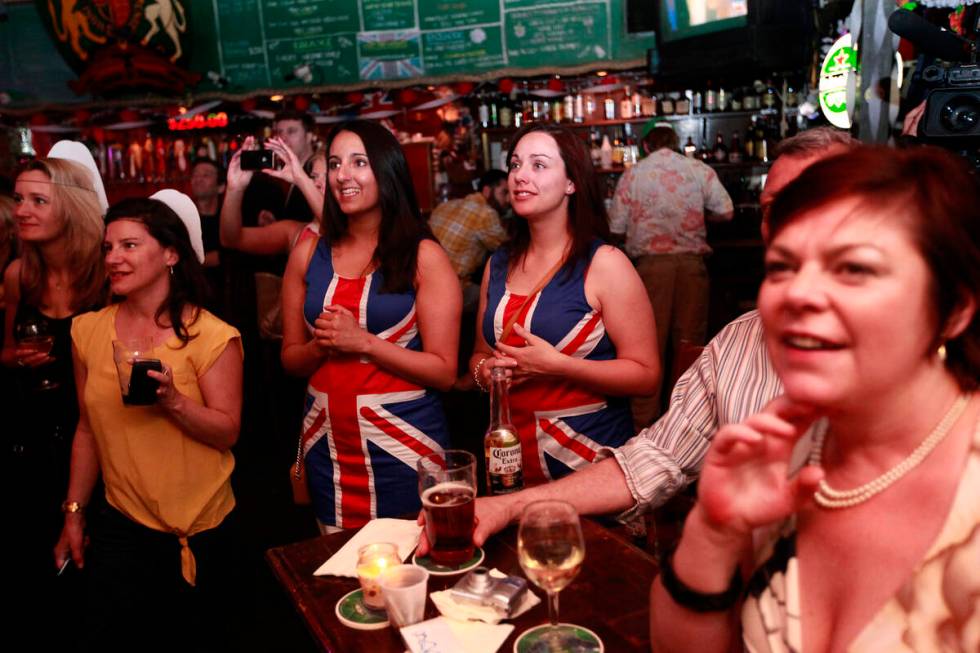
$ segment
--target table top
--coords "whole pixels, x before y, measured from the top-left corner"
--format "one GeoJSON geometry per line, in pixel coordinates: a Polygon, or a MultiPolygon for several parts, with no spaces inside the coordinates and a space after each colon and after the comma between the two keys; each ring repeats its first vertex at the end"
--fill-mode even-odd
{"type": "MultiPolygon", "coordinates": [[[[582,528],[586,543],[586,556],[580,575],[559,594],[560,621],[589,627],[601,637],[608,652],[649,651],[649,588],[658,568],[654,558],[590,519],[582,519],[582,528]]],[[[267,561],[322,650],[339,653],[362,651],[404,653],[405,647],[394,628],[371,631],[356,630],[341,624],[335,613],[336,602],[347,593],[360,587],[356,578],[314,577],[313,572],[348,541],[357,531],[351,530],[270,549],[266,554],[267,561]]],[[[510,574],[524,576],[517,558],[516,527],[510,527],[490,539],[484,546],[486,557],[482,565],[510,574]]],[[[517,636],[527,629],[548,622],[547,599],[544,591],[529,583],[530,589],[542,599],[541,603],[511,622],[516,627],[499,651],[509,653],[517,636]]],[[[430,576],[428,593],[452,586],[461,576],[430,576]]],[[[426,606],[426,620],[440,615],[430,598],[426,606]]]]}

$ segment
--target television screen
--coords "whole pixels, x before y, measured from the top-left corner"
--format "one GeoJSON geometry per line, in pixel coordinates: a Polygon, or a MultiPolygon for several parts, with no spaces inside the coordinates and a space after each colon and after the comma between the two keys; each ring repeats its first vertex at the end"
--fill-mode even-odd
{"type": "Polygon", "coordinates": [[[662,42],[669,42],[685,38],[733,28],[742,27],[747,24],[748,0],[660,0],[661,32],[659,36],[662,42]]]}

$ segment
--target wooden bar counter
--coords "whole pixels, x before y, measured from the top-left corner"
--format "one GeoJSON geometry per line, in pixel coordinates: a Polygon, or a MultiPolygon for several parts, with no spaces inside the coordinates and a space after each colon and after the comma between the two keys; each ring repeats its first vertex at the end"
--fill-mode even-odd
{"type": "MultiPolygon", "coordinates": [[[[586,557],[580,575],[559,595],[560,621],[589,627],[601,637],[608,652],[650,651],[648,631],[649,588],[658,568],[654,558],[591,520],[583,518],[582,527],[586,543],[586,557]]],[[[331,653],[348,653],[359,651],[403,653],[405,647],[396,631],[390,627],[374,631],[354,630],[340,623],[334,611],[339,598],[360,586],[355,578],[314,577],[312,573],[356,533],[351,531],[329,535],[270,549],[266,554],[267,561],[320,648],[331,653]]],[[[484,546],[486,557],[482,565],[510,574],[524,576],[517,559],[516,527],[512,526],[493,537],[484,546]]],[[[513,621],[515,628],[499,651],[510,653],[517,636],[528,628],[547,622],[547,596],[531,583],[530,588],[542,599],[541,603],[513,621]]],[[[428,593],[450,587],[462,576],[430,576],[428,593]]],[[[426,607],[426,619],[436,617],[439,613],[429,598],[426,607]]]]}

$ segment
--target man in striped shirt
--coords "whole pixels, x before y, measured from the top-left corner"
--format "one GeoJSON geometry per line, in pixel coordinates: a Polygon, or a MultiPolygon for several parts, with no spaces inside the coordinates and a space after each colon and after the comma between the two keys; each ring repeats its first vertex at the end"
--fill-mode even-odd
{"type": "MultiPolygon", "coordinates": [[[[477,499],[478,523],[473,540],[479,546],[491,535],[519,517],[524,505],[534,500],[559,499],[572,503],[581,514],[622,513],[622,519],[656,508],[697,477],[714,433],[724,424],[739,422],[758,411],[782,392],[782,385],[773,368],[765,347],[761,320],[754,310],[732,321],[711,340],[695,363],[679,379],[672,393],[668,413],[618,449],[605,449],[600,454],[601,460],[560,480],[513,494],[477,499]]],[[[775,194],[818,159],[839,153],[857,144],[848,134],[829,128],[816,128],[802,133],[781,143],[777,151],[778,158],[771,168],[760,201],[763,213],[763,236],[767,235],[765,216],[775,194]]]]}

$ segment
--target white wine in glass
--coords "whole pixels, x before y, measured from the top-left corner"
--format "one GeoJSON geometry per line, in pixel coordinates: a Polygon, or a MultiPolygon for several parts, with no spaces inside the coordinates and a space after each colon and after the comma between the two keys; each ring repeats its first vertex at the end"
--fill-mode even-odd
{"type": "Polygon", "coordinates": [[[558,595],[578,574],[585,557],[585,545],[577,513],[573,506],[564,501],[537,501],[527,505],[522,513],[518,535],[518,553],[520,565],[529,579],[548,594],[549,627],[529,631],[521,636],[520,650],[550,652],[564,651],[585,652],[600,650],[599,643],[589,636],[590,632],[574,625],[559,623],[558,595]]]}

